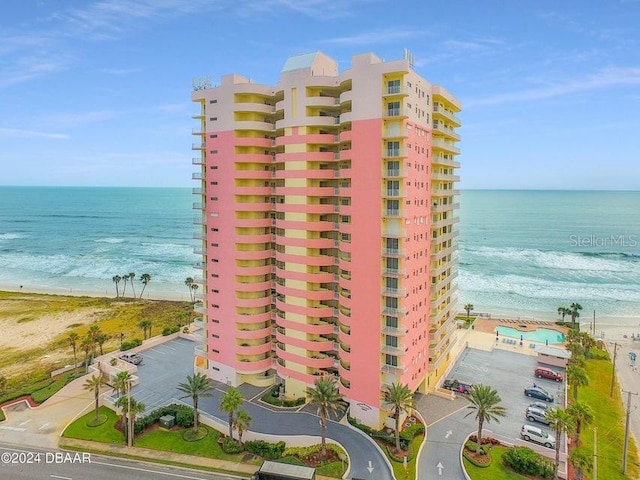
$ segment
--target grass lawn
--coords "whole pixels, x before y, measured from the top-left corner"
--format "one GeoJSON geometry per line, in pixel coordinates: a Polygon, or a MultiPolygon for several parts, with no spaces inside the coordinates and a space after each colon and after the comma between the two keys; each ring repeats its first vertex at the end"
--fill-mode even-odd
{"type": "Polygon", "coordinates": [[[218,443],[219,432],[204,425],[199,427],[208,429],[208,435],[199,441],[190,442],[183,440],[183,429],[169,431],[160,428],[143,433],[136,437],[134,444],[137,447],[147,448],[157,450],[168,451],[182,454],[199,456],[209,458],[240,462],[245,454],[226,454],[218,443]]]}
{"type": "Polygon", "coordinates": [[[419,435],[414,437],[409,445],[409,449],[412,453],[409,455],[413,459],[407,462],[407,467],[406,472],[402,462],[398,462],[388,456],[387,449],[383,446],[382,448],[390,462],[397,480],[415,479],[417,454],[421,444],[424,439],[424,435],[419,435]]]}
{"type": "MultiPolygon", "coordinates": [[[[333,462],[322,466],[316,467],[316,474],[324,476],[338,478],[342,478],[346,470],[346,462],[344,465],[341,461],[339,462],[333,462]]],[[[288,456],[275,460],[276,462],[288,464],[301,466],[305,466],[304,462],[296,457],[292,456],[288,456]]]]}
{"type": "Polygon", "coordinates": [[[502,455],[507,451],[507,447],[494,446],[491,450],[492,463],[487,467],[478,467],[474,465],[465,458],[463,458],[464,468],[472,480],[528,480],[528,478],[506,469],[502,464],[502,455]]]}
{"type": "MultiPolygon", "coordinates": [[[[578,400],[588,404],[594,412],[594,425],[597,429],[598,470],[597,474],[598,478],[610,480],[640,478],[640,469],[636,465],[638,461],[638,454],[636,445],[632,437],[629,442],[629,455],[627,459],[627,473],[625,477],[621,471],[624,436],[625,413],[623,408],[618,385],[615,386],[613,397],[609,397],[612,368],[611,361],[590,359],[586,363],[586,369],[590,382],[588,386],[580,388],[578,392],[578,400]]],[[[591,427],[586,427],[581,434],[581,441],[587,451],[593,451],[593,431],[591,427]]]]}
{"type": "Polygon", "coordinates": [[[126,444],[123,433],[114,427],[118,419],[118,415],[112,410],[103,406],[99,408],[99,414],[107,416],[107,421],[99,426],[93,427],[86,426],[88,422],[95,418],[95,414],[93,410],[75,421],[67,427],[63,434],[64,437],[122,445],[126,444]]]}

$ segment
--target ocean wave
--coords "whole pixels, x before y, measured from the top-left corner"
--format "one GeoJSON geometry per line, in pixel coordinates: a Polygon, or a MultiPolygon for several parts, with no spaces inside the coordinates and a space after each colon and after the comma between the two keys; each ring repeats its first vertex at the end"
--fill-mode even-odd
{"type": "Polygon", "coordinates": [[[105,238],[95,239],[94,242],[100,243],[119,244],[124,242],[124,239],[111,237],[107,237],[105,238]]]}
{"type": "Polygon", "coordinates": [[[16,233],[2,233],[4,234],[0,234],[0,241],[11,240],[23,238],[27,237],[27,235],[16,233]]]}
{"type": "Polygon", "coordinates": [[[155,256],[161,255],[164,257],[168,256],[193,261],[193,244],[162,243],[144,242],[141,245],[141,253],[143,254],[155,256]]]}
{"type": "Polygon", "coordinates": [[[604,253],[589,254],[585,252],[568,252],[551,250],[547,251],[536,249],[520,249],[512,247],[503,248],[487,247],[481,247],[476,249],[462,250],[461,255],[467,264],[472,265],[478,261],[489,260],[495,263],[496,260],[512,265],[516,265],[520,268],[530,266],[544,269],[593,271],[602,272],[629,272],[630,268],[640,268],[640,262],[628,261],[637,257],[633,253],[604,253]]]}

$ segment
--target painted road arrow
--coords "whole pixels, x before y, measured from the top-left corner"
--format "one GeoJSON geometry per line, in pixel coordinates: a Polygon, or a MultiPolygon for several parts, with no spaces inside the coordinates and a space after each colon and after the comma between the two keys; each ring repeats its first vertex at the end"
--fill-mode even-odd
{"type": "Polygon", "coordinates": [[[371,459],[368,463],[368,465],[367,470],[370,472],[368,473],[372,473],[374,469],[374,467],[372,467],[372,462],[371,459]]]}
{"type": "Polygon", "coordinates": [[[439,477],[440,475],[441,477],[444,467],[440,461],[437,465],[438,473],[439,477]]]}

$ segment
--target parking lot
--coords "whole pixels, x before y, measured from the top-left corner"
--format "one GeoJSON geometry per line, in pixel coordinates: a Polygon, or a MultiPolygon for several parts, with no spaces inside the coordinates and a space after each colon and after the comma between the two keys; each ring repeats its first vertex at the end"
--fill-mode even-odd
{"type": "MultiPolygon", "coordinates": [[[[142,364],[138,365],[138,370],[136,374],[139,378],[139,384],[134,387],[133,392],[134,397],[145,405],[147,413],[173,400],[185,395],[177,390],[178,383],[186,381],[187,375],[193,374],[193,356],[194,342],[184,339],[177,338],[169,342],[164,343],[138,353],[143,359],[142,364]]],[[[190,404],[190,399],[184,400],[190,404]]]]}
{"type": "MultiPolygon", "coordinates": [[[[493,422],[486,426],[493,431],[496,438],[512,443],[519,438],[519,432],[522,424],[529,423],[524,416],[528,405],[537,399],[529,398],[523,394],[525,388],[537,384],[555,397],[555,402],[549,406],[564,408],[565,402],[565,383],[536,378],[533,373],[538,364],[536,356],[523,355],[508,351],[496,349],[491,352],[472,349],[467,349],[462,355],[450,373],[449,378],[455,378],[462,382],[475,383],[490,385],[497,390],[502,400],[502,405],[507,408],[507,417],[501,418],[499,424],[493,422]]],[[[531,424],[549,430],[545,425],[536,423],[531,424]]],[[[560,372],[564,374],[563,370],[554,368],[560,372]]]]}
{"type": "MultiPolygon", "coordinates": [[[[537,357],[500,349],[489,351],[467,348],[456,362],[447,378],[454,379],[464,383],[489,385],[497,390],[502,400],[501,405],[507,409],[507,415],[500,419],[500,423],[492,422],[484,424],[483,432],[510,444],[526,445],[550,457],[554,457],[554,450],[521,440],[519,433],[523,424],[531,424],[549,432],[548,428],[543,424],[528,422],[524,416],[527,406],[535,400],[524,395],[524,389],[531,386],[535,383],[546,390],[555,397],[555,401],[549,406],[565,408],[565,383],[536,378],[533,373],[537,365],[537,357]]],[[[418,395],[417,407],[427,422],[428,432],[426,444],[421,453],[418,465],[420,479],[435,476],[444,480],[464,478],[459,459],[460,449],[467,435],[477,431],[477,421],[475,417],[475,411],[468,408],[469,403],[460,396],[454,401],[442,399],[434,395],[418,395]]],[[[560,451],[565,451],[566,447],[562,441],[560,451]]]]}

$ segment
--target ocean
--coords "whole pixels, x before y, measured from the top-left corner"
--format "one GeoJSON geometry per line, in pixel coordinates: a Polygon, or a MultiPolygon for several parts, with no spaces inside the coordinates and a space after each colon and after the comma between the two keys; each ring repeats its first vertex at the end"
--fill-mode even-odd
{"type": "MultiPolygon", "coordinates": [[[[583,306],[582,318],[589,321],[595,311],[599,320],[637,324],[640,315],[640,192],[560,191],[482,191],[461,192],[459,216],[459,307],[472,302],[476,311],[513,316],[556,319],[558,307],[577,302],[583,306]]],[[[140,274],[149,273],[152,279],[145,291],[145,297],[189,300],[189,291],[183,282],[187,277],[196,275],[192,219],[198,214],[191,207],[194,200],[188,188],[11,187],[0,187],[0,289],[35,291],[116,296],[112,276],[136,272],[135,289],[140,294],[140,274]]]]}

